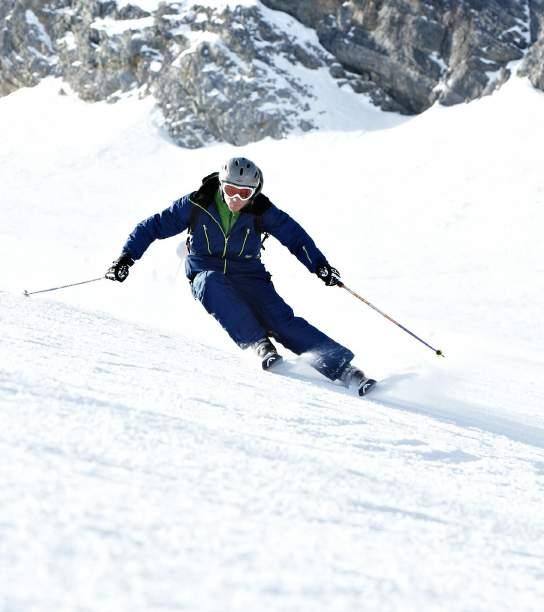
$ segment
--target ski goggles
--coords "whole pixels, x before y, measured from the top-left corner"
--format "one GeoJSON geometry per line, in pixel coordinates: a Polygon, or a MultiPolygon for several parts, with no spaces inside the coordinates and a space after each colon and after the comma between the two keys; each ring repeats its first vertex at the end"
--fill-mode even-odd
{"type": "Polygon", "coordinates": [[[222,183],[222,188],[226,196],[231,198],[237,196],[242,200],[246,200],[252,197],[257,189],[253,187],[240,186],[229,183],[222,183]]]}

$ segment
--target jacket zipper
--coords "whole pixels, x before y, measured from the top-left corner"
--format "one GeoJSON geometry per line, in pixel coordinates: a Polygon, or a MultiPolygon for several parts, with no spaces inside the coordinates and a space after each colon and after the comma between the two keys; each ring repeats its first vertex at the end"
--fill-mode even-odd
{"type": "Polygon", "coordinates": [[[208,251],[211,256],[212,254],[207,230],[207,226],[204,224],[203,224],[203,228],[207,244],[208,251]]]}
{"type": "Polygon", "coordinates": [[[224,260],[224,271],[223,269],[224,274],[226,274],[227,268],[227,262],[226,255],[227,247],[230,236],[227,236],[226,235],[224,248],[222,256],[224,260]]]}
{"type": "Polygon", "coordinates": [[[240,251],[238,255],[239,258],[241,256],[243,252],[250,232],[250,228],[246,228],[246,235],[245,235],[241,250],[240,251]]]}
{"type": "MultiPolygon", "coordinates": [[[[222,226],[208,210],[195,202],[189,198],[189,200],[192,204],[196,206],[209,215],[218,226],[224,238],[225,243],[223,252],[222,257],[224,260],[224,269],[223,271],[226,275],[227,265],[226,254],[228,241],[228,237],[225,233],[222,226]]],[[[208,250],[210,251],[209,241],[208,243],[208,250]]],[[[207,232],[206,235],[207,238],[207,232]]]]}

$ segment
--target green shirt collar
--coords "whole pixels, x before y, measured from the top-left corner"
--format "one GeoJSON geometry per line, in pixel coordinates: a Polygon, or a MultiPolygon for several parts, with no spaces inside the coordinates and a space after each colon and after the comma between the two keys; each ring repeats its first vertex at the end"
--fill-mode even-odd
{"type": "Polygon", "coordinates": [[[222,196],[221,189],[217,189],[215,196],[215,203],[218,210],[222,226],[224,231],[227,236],[229,235],[240,214],[239,212],[232,212],[224,201],[222,196]]]}

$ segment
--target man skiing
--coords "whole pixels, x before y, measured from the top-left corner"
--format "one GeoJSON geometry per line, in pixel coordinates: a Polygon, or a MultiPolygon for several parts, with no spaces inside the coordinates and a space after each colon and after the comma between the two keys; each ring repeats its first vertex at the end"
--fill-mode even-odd
{"type": "Polygon", "coordinates": [[[120,256],[107,271],[107,278],[121,282],[127,278],[130,266],[141,257],[154,240],[167,238],[188,230],[188,255],[186,259],[186,273],[191,285],[193,295],[220,324],[241,348],[251,347],[260,358],[264,369],[269,369],[282,360],[270,338],[275,339],[297,355],[305,353],[311,365],[330,380],[340,380],[349,388],[355,388],[361,397],[377,383],[352,365],[353,353],[301,318],[295,316],[292,309],[277,293],[261,260],[262,234],[274,236],[311,272],[316,274],[328,287],[340,284],[340,274],[330,264],[303,228],[284,212],[279,209],[262,193],[263,179],[260,169],[251,161],[243,157],[230,158],[218,171],[204,178],[199,189],[175,201],[171,207],[139,223],[127,239],[120,256]]]}

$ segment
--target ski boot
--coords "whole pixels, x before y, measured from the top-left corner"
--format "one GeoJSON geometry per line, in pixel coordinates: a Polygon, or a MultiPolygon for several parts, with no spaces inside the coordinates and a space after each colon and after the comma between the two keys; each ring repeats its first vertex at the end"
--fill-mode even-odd
{"type": "Polygon", "coordinates": [[[278,353],[276,348],[269,338],[265,337],[257,342],[252,347],[253,349],[261,359],[262,366],[263,370],[268,370],[283,360],[282,356],[278,353]]]}
{"type": "Polygon", "coordinates": [[[376,380],[366,377],[364,373],[359,369],[351,365],[347,365],[339,378],[348,389],[356,389],[359,396],[362,397],[371,391],[377,383],[376,380]]]}

